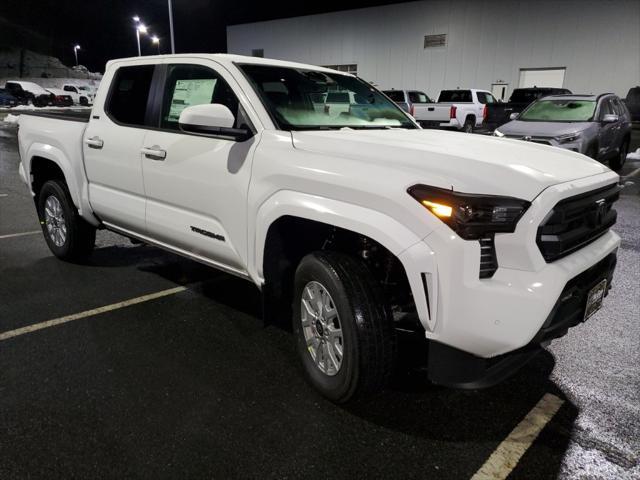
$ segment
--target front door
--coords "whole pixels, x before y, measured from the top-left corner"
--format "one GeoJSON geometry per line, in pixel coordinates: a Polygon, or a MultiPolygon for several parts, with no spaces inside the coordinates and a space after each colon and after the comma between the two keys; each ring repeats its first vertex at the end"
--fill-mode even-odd
{"type": "Polygon", "coordinates": [[[599,134],[598,149],[598,158],[603,159],[614,153],[616,148],[615,143],[619,122],[611,123],[604,123],[603,120],[605,115],[616,114],[611,98],[606,98],[601,101],[598,113],[598,119],[601,123],[599,134]]]}
{"type": "Polygon", "coordinates": [[[248,121],[231,86],[233,80],[228,74],[218,73],[210,63],[167,64],[157,129],[148,131],[145,138],[142,162],[146,195],[146,221],[149,237],[238,273],[246,274],[247,242],[247,212],[246,205],[253,150],[257,142],[255,136],[242,142],[185,133],[179,129],[178,120],[183,109],[189,106],[206,103],[216,103],[226,105],[236,117],[236,126],[247,125],[248,121]]]}

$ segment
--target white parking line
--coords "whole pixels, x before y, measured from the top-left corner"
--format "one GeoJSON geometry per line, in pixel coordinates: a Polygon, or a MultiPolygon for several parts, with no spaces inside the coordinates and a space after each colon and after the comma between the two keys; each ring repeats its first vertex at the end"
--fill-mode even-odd
{"type": "Polygon", "coordinates": [[[504,480],[511,473],[527,450],[532,444],[547,423],[552,419],[564,402],[563,400],[552,394],[545,394],[542,398],[501,444],[497,448],[485,463],[474,475],[471,480],[504,480]]]}
{"type": "Polygon", "coordinates": [[[0,235],[0,240],[3,239],[13,238],[18,237],[42,233],[42,230],[36,230],[38,231],[33,231],[18,233],[2,235],[0,235]]]}
{"type": "Polygon", "coordinates": [[[0,334],[0,341],[6,340],[18,336],[81,319],[111,311],[152,300],[178,293],[186,290],[185,286],[180,286],[150,294],[145,295],[120,302],[90,310],[34,324],[5,332],[0,334]]]}
{"type": "Polygon", "coordinates": [[[1,193],[0,192],[0,197],[7,197],[8,195],[9,194],[1,193]]]}

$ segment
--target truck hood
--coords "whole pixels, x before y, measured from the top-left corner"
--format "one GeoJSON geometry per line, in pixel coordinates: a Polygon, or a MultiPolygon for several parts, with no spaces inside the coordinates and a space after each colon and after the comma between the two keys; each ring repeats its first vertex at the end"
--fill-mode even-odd
{"type": "Polygon", "coordinates": [[[580,154],[549,146],[515,140],[454,132],[431,130],[407,130],[397,129],[368,131],[344,129],[327,131],[292,131],[293,147],[307,151],[349,160],[338,164],[344,171],[334,173],[343,175],[382,176],[394,181],[404,181],[403,188],[420,183],[461,192],[510,196],[530,201],[549,186],[610,171],[605,166],[580,154]]]}
{"type": "Polygon", "coordinates": [[[499,127],[498,130],[505,135],[513,135],[549,137],[554,137],[586,130],[592,125],[588,122],[537,122],[513,120],[499,127]]]}

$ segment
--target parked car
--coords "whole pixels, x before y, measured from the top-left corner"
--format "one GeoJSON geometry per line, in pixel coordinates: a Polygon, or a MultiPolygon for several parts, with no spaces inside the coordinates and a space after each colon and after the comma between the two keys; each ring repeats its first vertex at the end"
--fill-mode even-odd
{"type": "Polygon", "coordinates": [[[4,88],[20,101],[21,104],[29,105],[33,105],[37,107],[42,107],[52,105],[53,101],[52,94],[40,86],[32,82],[22,81],[7,81],[4,88]]]}
{"type": "Polygon", "coordinates": [[[630,143],[631,127],[630,112],[616,95],[610,93],[598,95],[563,95],[547,97],[533,103],[519,115],[512,113],[513,120],[495,130],[494,136],[512,138],[550,145],[582,153],[594,159],[608,163],[613,170],[620,170],[625,162],[630,143]]]}
{"type": "Polygon", "coordinates": [[[74,103],[78,105],[87,106],[92,105],[95,95],[87,86],[83,86],[70,84],[66,84],[61,88],[72,97],[74,103]]]}
{"type": "Polygon", "coordinates": [[[619,194],[619,176],[602,164],[569,151],[489,137],[420,129],[413,119],[370,84],[347,73],[297,63],[231,55],[183,54],[109,61],[93,111],[71,117],[31,113],[19,117],[20,176],[32,192],[46,242],[53,254],[64,260],[82,261],[94,247],[96,228],[103,227],[207,264],[257,284],[264,297],[264,321],[291,325],[303,370],[316,390],[337,403],[381,389],[394,371],[398,329],[412,330],[425,344],[429,379],[438,384],[464,388],[483,388],[504,379],[549,342],[597,312],[610,287],[620,238],[610,229],[617,219],[613,206],[619,194]],[[314,110],[311,95],[328,90],[345,92],[363,107],[356,115],[346,110],[336,117],[314,110]]]}
{"type": "Polygon", "coordinates": [[[73,106],[74,102],[71,96],[64,91],[59,89],[53,88],[47,88],[46,90],[54,96],[52,100],[52,105],[59,107],[66,107],[73,106]]]}
{"type": "Polygon", "coordinates": [[[514,89],[508,103],[488,103],[487,106],[486,116],[483,123],[483,127],[488,131],[492,131],[496,128],[510,121],[510,115],[514,113],[520,113],[535,100],[551,95],[563,95],[572,93],[570,90],[562,88],[539,87],[523,88],[514,89]]]}
{"type": "Polygon", "coordinates": [[[19,104],[19,102],[17,98],[10,93],[5,89],[0,89],[0,106],[7,107],[13,107],[19,104]]]}
{"type": "Polygon", "coordinates": [[[406,112],[413,116],[416,113],[414,109],[416,104],[421,104],[432,103],[432,100],[424,92],[413,90],[394,90],[386,90],[382,92],[386,95],[406,112]]]}
{"type": "Polygon", "coordinates": [[[629,89],[625,101],[625,103],[630,113],[632,121],[636,122],[640,122],[640,85],[629,89]]]}
{"type": "Polygon", "coordinates": [[[486,105],[497,102],[491,93],[485,90],[469,89],[458,89],[454,90],[441,90],[437,103],[416,104],[414,116],[421,126],[428,128],[450,128],[471,133],[476,127],[480,127],[486,114],[486,105]]]}

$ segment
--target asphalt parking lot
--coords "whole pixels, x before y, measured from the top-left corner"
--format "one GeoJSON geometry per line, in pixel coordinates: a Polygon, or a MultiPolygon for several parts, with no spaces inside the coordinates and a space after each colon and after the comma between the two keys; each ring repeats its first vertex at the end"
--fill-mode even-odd
{"type": "MultiPolygon", "coordinates": [[[[509,475],[510,479],[583,478],[640,479],[640,178],[626,188],[618,204],[618,233],[623,237],[613,288],[601,312],[557,341],[507,382],[484,391],[454,391],[430,385],[419,370],[399,374],[390,390],[366,402],[340,408],[322,399],[304,382],[289,332],[262,325],[259,293],[251,284],[150,247],[131,244],[127,239],[108,232],[98,233],[98,247],[89,266],[61,263],[51,255],[40,232],[32,200],[19,178],[15,127],[0,128],[0,478],[436,478],[451,479],[486,478],[486,462],[546,394],[561,400],[561,405],[509,475]],[[104,307],[74,321],[5,338],[1,333],[104,307]],[[163,291],[156,299],[139,297],[163,291]],[[136,298],[138,303],[118,304],[136,298]]],[[[639,161],[627,163],[623,175],[640,167],[639,161]]]]}

